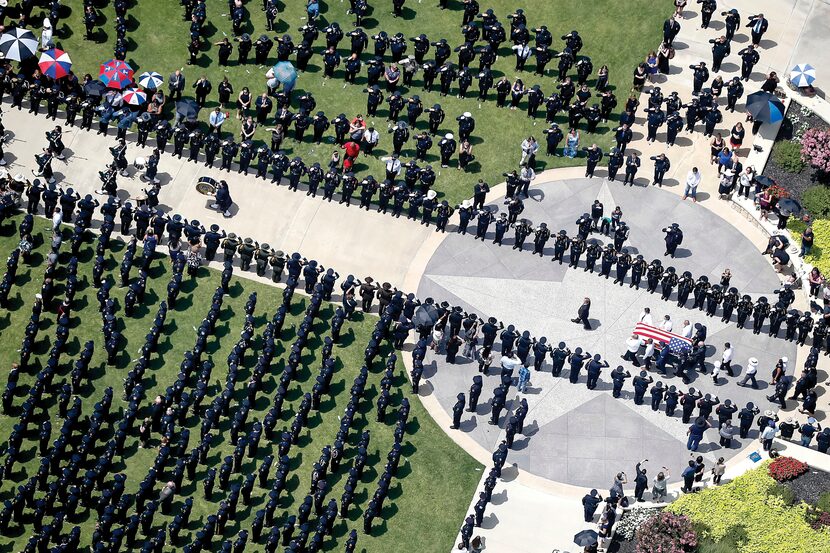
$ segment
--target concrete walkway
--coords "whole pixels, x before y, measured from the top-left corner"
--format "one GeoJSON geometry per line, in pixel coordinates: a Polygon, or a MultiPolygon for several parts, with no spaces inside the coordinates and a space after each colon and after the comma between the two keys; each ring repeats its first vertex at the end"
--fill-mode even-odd
{"type": "MultiPolygon", "coordinates": [[[[160,197],[164,207],[207,225],[215,222],[228,230],[264,241],[288,252],[297,250],[335,268],[343,275],[352,273],[359,277],[367,275],[414,292],[430,259],[444,237],[409,221],[373,213],[359,213],[358,208],[325,203],[251,177],[205,170],[204,166],[172,159],[168,152],[161,158],[160,171],[164,183],[160,197]],[[209,209],[209,199],[195,192],[194,185],[203,174],[228,181],[238,209],[229,220],[209,209]]],[[[574,534],[585,527],[580,500],[586,489],[544,480],[512,467],[505,471],[505,480],[497,485],[480,534],[487,538],[488,551],[549,552],[555,548],[574,552],[578,549],[571,541],[574,534]]],[[[772,68],[785,76],[793,61],[810,62],[820,68],[828,49],[815,46],[826,42],[827,0],[736,0],[719,4],[719,11],[736,7],[744,17],[763,10],[770,22],[752,82],[745,85],[745,96],[759,88],[765,73],[772,68]],[[820,56],[812,59],[793,59],[804,54],[820,56]]],[[[704,169],[704,180],[699,190],[700,204],[731,223],[758,247],[766,243],[763,233],[716,196],[716,170],[708,164],[709,142],[699,134],[686,136],[668,151],[673,167],[667,178],[668,190],[681,195],[680,183],[693,165],[704,169]]],[[[58,160],[54,164],[60,184],[86,194],[99,186],[97,173],[110,159],[108,148],[115,140],[66,128],[65,139],[69,154],[65,167],[58,160]]],[[[722,18],[716,15],[711,30],[699,30],[699,5],[691,3],[676,43],[678,56],[671,62],[675,70],[661,85],[665,94],[676,89],[684,100],[691,98],[691,71],[687,66],[702,60],[711,62],[708,40],[721,34],[722,18]]],[[[14,139],[6,146],[8,171],[32,177],[33,155],[47,144],[43,134],[55,124],[45,119],[7,110],[3,119],[14,139]]],[[[635,130],[642,135],[630,146],[645,155],[642,176],[652,173],[648,157],[666,150],[663,132],[656,144],[644,144],[645,127],[641,124],[635,130]]],[[[490,453],[464,434],[450,433],[476,459],[489,465],[490,453]]],[[[747,456],[758,444],[752,444],[728,464],[728,478],[743,472],[752,465],[747,456]]],[[[432,394],[421,399],[441,427],[449,427],[449,417],[432,394]]],[[[582,168],[543,172],[539,182],[583,176],[582,168]]],[[[143,187],[140,180],[119,178],[124,197],[138,195],[143,187]]],[[[728,138],[729,130],[744,115],[727,113],[718,129],[728,138]]],[[[736,73],[739,60],[734,52],[723,66],[724,81],[736,73]]],[[[142,150],[130,143],[129,158],[149,155],[149,149],[142,150]]],[[[735,51],[749,42],[743,27],[736,38],[735,51]]],[[[493,198],[504,194],[502,184],[491,192],[493,198]]],[[[748,135],[741,157],[746,158],[751,139],[748,135]]]]}

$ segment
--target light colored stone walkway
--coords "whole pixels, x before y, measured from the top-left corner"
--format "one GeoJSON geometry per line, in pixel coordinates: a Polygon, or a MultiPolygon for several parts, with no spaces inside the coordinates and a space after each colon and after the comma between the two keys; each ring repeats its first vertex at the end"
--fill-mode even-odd
{"type": "MultiPolygon", "coordinates": [[[[165,180],[160,199],[167,208],[208,225],[214,222],[241,235],[251,236],[287,251],[297,250],[336,268],[342,274],[371,275],[378,280],[386,280],[407,291],[415,290],[429,260],[443,237],[406,220],[370,213],[359,213],[356,204],[349,208],[326,203],[248,177],[221,174],[228,181],[239,212],[227,220],[208,208],[208,199],[195,193],[194,184],[201,175],[220,177],[218,170],[206,171],[203,166],[172,159],[168,153],[162,159],[159,169],[165,180]]],[[[554,548],[576,552],[571,536],[588,525],[582,522],[580,499],[585,489],[547,481],[510,467],[494,492],[497,499],[489,508],[481,534],[487,538],[489,551],[550,551],[554,548]]],[[[771,23],[752,82],[746,86],[746,95],[759,88],[763,74],[772,68],[785,76],[792,61],[818,63],[827,56],[827,49],[814,46],[827,39],[820,29],[826,25],[827,1],[823,0],[736,0],[719,4],[719,11],[736,6],[744,16],[764,10],[771,23]],[[819,54],[818,60],[793,58],[802,52],[819,54]]],[[[700,204],[730,222],[758,247],[765,243],[764,234],[725,203],[716,199],[715,169],[708,165],[709,144],[699,133],[668,151],[674,167],[668,177],[671,192],[683,193],[678,184],[694,164],[704,169],[700,204]]],[[[115,143],[113,137],[105,139],[86,132],[68,131],[65,141],[71,153],[64,168],[59,161],[54,165],[63,186],[71,185],[84,194],[98,187],[97,173],[111,159],[107,147],[115,143]]],[[[707,31],[699,29],[698,5],[691,3],[683,28],[677,40],[678,50],[673,65],[682,69],[660,85],[666,93],[676,89],[685,101],[692,97],[689,64],[712,60],[707,40],[720,34],[721,24],[707,31]]],[[[8,109],[4,115],[6,127],[16,136],[6,148],[9,171],[30,174],[34,156],[46,142],[43,133],[54,125],[43,117],[34,118],[8,109]]],[[[451,433],[454,439],[482,463],[489,464],[490,453],[465,435],[451,433]]],[[[432,394],[421,399],[441,427],[449,427],[449,417],[432,394]]],[[[752,447],[730,460],[727,476],[740,474],[750,466],[746,456],[752,447]]],[[[543,173],[539,181],[565,179],[583,175],[582,168],[543,173]]],[[[666,149],[659,143],[647,146],[642,138],[631,145],[647,158],[666,149]]],[[[137,195],[143,186],[138,179],[120,179],[120,185],[129,195],[137,195]]],[[[744,116],[727,114],[719,127],[726,137],[733,124],[744,116]]],[[[725,65],[724,80],[735,72],[739,60],[734,52],[725,65]]],[[[131,143],[129,158],[149,155],[131,143]]],[[[740,29],[736,46],[748,43],[744,28],[740,29]]],[[[504,194],[502,184],[491,193],[491,198],[504,194]]],[[[651,173],[650,162],[644,160],[643,176],[651,173]]],[[[644,126],[638,125],[637,132],[645,134],[644,126]]],[[[751,141],[748,136],[742,157],[751,141]]]]}

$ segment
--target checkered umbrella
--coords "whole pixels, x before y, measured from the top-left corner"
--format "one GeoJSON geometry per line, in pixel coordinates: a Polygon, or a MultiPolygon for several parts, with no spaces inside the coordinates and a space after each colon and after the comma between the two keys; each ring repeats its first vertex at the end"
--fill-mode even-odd
{"type": "Polygon", "coordinates": [[[131,88],[122,93],[122,98],[125,103],[129,105],[136,106],[141,106],[147,102],[147,97],[146,93],[135,88],[131,88]]]}
{"type": "Polygon", "coordinates": [[[148,90],[155,90],[162,86],[164,82],[162,75],[156,72],[143,72],[139,77],[138,83],[142,87],[148,90]]]}
{"type": "Polygon", "coordinates": [[[54,79],[59,79],[68,75],[72,65],[72,61],[67,53],[59,49],[54,48],[46,51],[42,54],[39,60],[39,68],[43,74],[54,79]]]}
{"type": "Polygon", "coordinates": [[[120,60],[111,59],[101,65],[99,73],[99,79],[109,88],[121,90],[129,86],[133,81],[134,70],[125,62],[120,60]]]}
{"type": "Polygon", "coordinates": [[[33,33],[29,30],[18,27],[16,27],[0,35],[0,53],[6,59],[21,61],[35,56],[38,48],[38,41],[33,33]]]}
{"type": "Polygon", "coordinates": [[[810,86],[812,85],[816,78],[816,70],[810,64],[798,64],[790,71],[790,82],[795,86],[800,88],[810,86]]]}

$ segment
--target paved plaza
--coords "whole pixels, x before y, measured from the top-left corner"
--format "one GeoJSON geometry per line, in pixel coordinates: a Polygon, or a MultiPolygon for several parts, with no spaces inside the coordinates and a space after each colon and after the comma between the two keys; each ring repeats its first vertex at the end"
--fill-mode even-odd
{"type": "MultiPolygon", "coordinates": [[[[549,359],[543,373],[533,373],[528,397],[531,429],[516,445],[511,460],[524,470],[552,480],[585,487],[595,486],[620,467],[632,468],[642,457],[652,459],[652,466],[667,466],[676,481],[689,456],[685,448],[687,425],[645,405],[634,406],[630,384],[622,399],[612,399],[609,371],[620,363],[636,375],[635,367],[619,359],[644,306],[649,306],[656,321],[669,314],[678,332],[683,320],[703,323],[708,328],[709,361],[719,358],[725,342],[730,342],[736,353],[735,370],[739,377],[748,357],[758,357],[764,376],[781,356],[795,360],[796,345],[736,328],[735,322],[725,323],[700,311],[678,307],[675,296],[668,302],[645,290],[616,285],[612,281],[584,271],[584,260],[579,268],[567,268],[568,254],[564,264],[552,263],[552,250],[543,257],[512,249],[512,237],[499,248],[490,235],[485,243],[459,234],[448,234],[429,262],[418,290],[418,296],[439,298],[485,317],[493,316],[537,337],[546,336],[555,346],[560,340],[592,354],[599,353],[610,365],[596,390],[586,389],[584,374],[578,385],[569,384],[567,367],[561,378],[551,377],[549,359]],[[585,296],[592,298],[591,322],[596,330],[586,331],[571,321],[585,296]]],[[[609,210],[618,204],[631,228],[628,250],[649,260],[657,258],[681,272],[686,270],[718,282],[725,267],[733,270],[731,285],[754,297],[768,295],[781,284],[779,278],[757,249],[725,220],[669,192],[641,184],[630,188],[598,178],[547,182],[536,187],[523,215],[535,223],[546,221],[552,230],[564,229],[575,235],[574,219],[598,197],[609,210]],[[675,259],[664,257],[661,227],[676,221],[684,230],[684,242],[675,259]]],[[[452,367],[439,355],[430,357],[429,376],[432,389],[445,409],[451,410],[457,391],[469,388],[479,363],[465,358],[452,367]]],[[[774,408],[764,397],[768,385],[763,377],[759,391],[736,386],[737,378],[725,378],[716,387],[709,376],[698,375],[690,385],[741,406],[750,400],[763,409],[774,408]]],[[[480,405],[475,416],[465,415],[461,429],[491,451],[503,437],[502,428],[488,425],[489,405],[480,405]]],[[[736,454],[745,443],[735,443],[734,449],[723,451],[714,439],[700,449],[711,461],[736,454]]],[[[496,362],[484,387],[486,396],[499,383],[496,362]]],[[[686,390],[678,378],[666,378],[664,383],[686,390]]],[[[609,239],[595,232],[596,239],[606,243],[609,239]]]]}
{"type": "MultiPolygon", "coordinates": [[[[532,254],[532,234],[521,251],[514,250],[512,228],[501,246],[493,244],[493,225],[485,241],[475,240],[475,220],[465,236],[456,233],[457,215],[452,218],[446,235],[406,219],[328,202],[244,174],[225,173],[164,154],[159,167],[161,207],[165,210],[269,244],[290,254],[296,250],[345,276],[370,277],[417,296],[459,306],[484,318],[494,317],[518,330],[600,356],[609,363],[594,391],[586,387],[584,373],[577,384],[569,384],[567,367],[559,379],[551,376],[549,359],[541,372],[533,372],[527,392],[520,395],[513,386],[499,425],[489,425],[489,400],[498,384],[498,349],[475,413],[464,412],[460,430],[448,429],[457,393],[468,392],[479,363],[460,355],[456,364],[449,364],[441,353],[428,353],[420,393],[424,406],[454,440],[482,463],[504,438],[506,421],[524,397],[530,406],[523,435],[517,437],[480,533],[490,539],[489,551],[547,552],[554,548],[576,550],[569,538],[584,526],[579,499],[591,487],[606,491],[614,474],[624,469],[631,478],[636,462],[648,457],[650,473],[665,465],[674,489],[690,457],[686,447],[688,425],[680,421],[680,409],[672,418],[651,409],[648,393],[644,405],[634,405],[631,381],[627,380],[621,398],[611,396],[610,370],[621,364],[634,375],[640,370],[620,358],[644,306],[650,309],[655,322],[669,315],[678,333],[684,320],[707,325],[707,369],[721,356],[725,342],[733,344],[735,376],[714,383],[709,375],[692,373],[692,383],[651,371],[653,378],[684,391],[690,386],[741,407],[748,403],[778,412],[778,406],[767,400],[772,369],[779,358],[788,357],[788,375],[798,375],[804,363],[805,349],[779,338],[756,334],[716,317],[676,304],[676,290],[667,301],[641,287],[620,286],[607,279],[584,271],[584,259],[576,269],[552,261],[554,236],[561,228],[574,237],[577,218],[599,198],[607,214],[618,205],[631,231],[625,247],[633,254],[718,283],[725,268],[732,271],[731,285],[754,299],[764,295],[773,302],[782,281],[762,252],[768,235],[716,193],[718,177],[709,162],[708,138],[682,133],[675,146],[667,149],[663,127],[656,143],[646,144],[644,119],[641,111],[629,150],[640,153],[644,162],[633,187],[607,181],[604,160],[593,179],[582,178],[583,168],[551,170],[538,175],[521,216],[536,226],[545,221],[552,234],[542,257],[532,254]],[[229,219],[209,207],[213,199],[197,194],[195,184],[203,176],[227,180],[235,204],[229,219]],[[666,151],[673,162],[662,189],[651,185],[651,156],[666,151]],[[678,222],[685,238],[674,259],[664,256],[663,226],[678,222]],[[681,198],[684,178],[693,166],[704,173],[696,204],[681,198]],[[739,386],[748,358],[759,359],[759,389],[739,386]],[[591,297],[591,332],[572,322],[584,297],[591,297]],[[556,529],[533,535],[538,525],[562,518],[556,529]]],[[[827,40],[830,4],[827,0],[737,0],[720,5],[718,10],[736,7],[745,15],[765,10],[771,29],[762,42],[762,57],[745,89],[754,93],[770,70],[785,74],[792,64],[805,61],[830,68],[827,40]]],[[[86,195],[99,187],[98,173],[109,160],[114,138],[69,128],[64,131],[67,160],[53,163],[59,185],[86,195]]],[[[685,100],[691,97],[691,63],[711,59],[709,40],[721,34],[723,25],[718,16],[709,30],[699,29],[699,5],[689,2],[670,75],[657,78],[665,94],[676,89],[685,100]]],[[[15,110],[4,110],[7,170],[33,178],[34,157],[46,143],[44,136],[56,123],[15,110]]],[[[756,428],[746,440],[735,439],[731,448],[720,447],[716,429],[709,430],[699,449],[709,467],[719,456],[729,460],[729,475],[738,475],[752,466],[746,456],[758,448],[756,428]]],[[[118,177],[120,199],[143,195],[139,170],[130,166],[131,177],[118,177]]],[[[487,203],[493,210],[506,211],[504,184],[494,184],[487,203]]],[[[753,137],[748,134],[740,155],[748,163],[766,159],[767,152],[752,151],[753,137]]],[[[744,120],[743,103],[717,127],[726,137],[735,122],[744,120]]],[[[721,73],[725,81],[740,72],[734,52],[721,73]]],[[[768,150],[777,129],[764,127],[756,140],[768,150]]],[[[128,158],[147,157],[152,148],[140,148],[130,139],[128,158]]],[[[739,48],[749,43],[743,28],[734,39],[739,48]]],[[[779,416],[799,416],[794,401],[779,416]]],[[[796,306],[805,309],[807,296],[799,291],[796,306]]],[[[591,238],[607,245],[611,239],[595,232],[591,238]]],[[[822,357],[819,382],[828,380],[822,357]]],[[[827,394],[822,390],[820,411],[827,407],[827,394]]],[[[409,369],[412,355],[403,353],[409,369]]]]}

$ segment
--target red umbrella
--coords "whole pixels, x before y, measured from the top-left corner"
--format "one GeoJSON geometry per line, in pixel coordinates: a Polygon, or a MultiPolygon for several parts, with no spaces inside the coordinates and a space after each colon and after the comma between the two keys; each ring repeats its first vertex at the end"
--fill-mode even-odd
{"type": "Polygon", "coordinates": [[[46,51],[41,55],[38,66],[43,74],[54,79],[59,79],[68,75],[72,64],[70,57],[67,53],[57,48],[53,48],[46,51]]]}
{"type": "Polygon", "coordinates": [[[121,90],[129,86],[133,81],[134,70],[125,62],[120,60],[111,59],[100,66],[99,79],[109,88],[121,90]]]}

